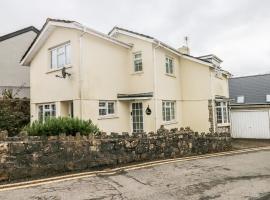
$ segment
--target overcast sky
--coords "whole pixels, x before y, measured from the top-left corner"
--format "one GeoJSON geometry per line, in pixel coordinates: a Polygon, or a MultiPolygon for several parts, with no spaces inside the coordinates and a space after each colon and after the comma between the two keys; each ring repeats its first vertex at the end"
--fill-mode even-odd
{"type": "Polygon", "coordinates": [[[236,76],[254,74],[258,74],[270,72],[270,0],[176,0],[42,0],[1,0],[0,9],[0,35],[4,34],[32,25],[40,29],[44,23],[47,17],[74,20],[102,32],[106,33],[115,25],[153,36],[162,41],[176,48],[181,47],[184,43],[184,37],[188,36],[192,55],[197,56],[208,54],[214,54],[223,60],[222,66],[236,76]]]}

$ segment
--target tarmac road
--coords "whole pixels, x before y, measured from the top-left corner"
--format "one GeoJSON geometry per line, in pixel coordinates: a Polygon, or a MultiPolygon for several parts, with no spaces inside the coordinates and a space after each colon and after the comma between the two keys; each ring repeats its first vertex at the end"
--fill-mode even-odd
{"type": "Polygon", "coordinates": [[[131,200],[143,200],[147,199],[154,200],[198,200],[222,199],[231,200],[239,200],[243,199],[258,200],[270,200],[270,150],[264,150],[262,151],[233,155],[208,158],[190,161],[179,162],[167,164],[141,169],[121,173],[116,175],[91,177],[42,185],[28,188],[5,191],[0,192],[0,200],[100,200],[104,199],[113,200],[124,199],[131,200]]]}

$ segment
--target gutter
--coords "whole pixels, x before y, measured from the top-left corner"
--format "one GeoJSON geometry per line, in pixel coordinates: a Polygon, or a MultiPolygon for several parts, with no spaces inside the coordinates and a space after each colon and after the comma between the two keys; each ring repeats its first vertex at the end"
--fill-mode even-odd
{"type": "Polygon", "coordinates": [[[157,71],[156,66],[157,68],[156,59],[156,49],[160,47],[161,45],[160,46],[160,41],[156,41],[158,42],[156,46],[154,48],[153,53],[154,73],[154,97],[155,113],[155,132],[158,128],[157,127],[157,106],[158,108],[157,103],[157,71]]]}
{"type": "Polygon", "coordinates": [[[86,27],[84,26],[82,26],[82,34],[80,35],[79,42],[79,57],[80,55],[79,62],[78,72],[79,76],[79,98],[80,104],[79,102],[80,108],[80,119],[82,119],[82,82],[83,82],[81,74],[83,62],[83,54],[82,56],[83,48],[83,40],[82,40],[86,32],[86,27]]]}

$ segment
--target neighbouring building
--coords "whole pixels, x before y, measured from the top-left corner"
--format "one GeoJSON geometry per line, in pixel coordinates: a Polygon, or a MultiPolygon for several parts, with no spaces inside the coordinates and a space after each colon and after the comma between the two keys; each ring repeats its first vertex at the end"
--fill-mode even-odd
{"type": "Polygon", "coordinates": [[[236,138],[249,138],[266,139],[270,139],[270,78],[270,74],[265,74],[261,75],[255,75],[251,76],[237,77],[229,79],[229,84],[230,98],[232,99],[231,106],[231,114],[232,132],[232,136],[236,138]]]}
{"type": "Polygon", "coordinates": [[[228,103],[229,99],[228,82],[229,73],[223,70],[220,66],[222,61],[214,55],[195,57],[189,55],[189,48],[183,47],[177,50],[162,42],[150,36],[120,28],[114,27],[108,35],[99,32],[84,26],[74,21],[48,19],[36,40],[31,46],[22,60],[20,64],[30,66],[31,104],[31,120],[43,120],[47,117],[60,116],[77,117],[83,119],[90,119],[99,126],[102,130],[110,132],[147,132],[157,130],[162,124],[167,128],[184,127],[188,126],[197,131],[221,131],[230,129],[228,103]]]}
{"type": "Polygon", "coordinates": [[[29,67],[21,66],[20,61],[24,54],[35,38],[39,32],[35,27],[31,26],[3,36],[0,36],[0,98],[4,89],[12,90],[14,97],[25,98],[23,97],[30,98],[30,72],[29,67]]]}

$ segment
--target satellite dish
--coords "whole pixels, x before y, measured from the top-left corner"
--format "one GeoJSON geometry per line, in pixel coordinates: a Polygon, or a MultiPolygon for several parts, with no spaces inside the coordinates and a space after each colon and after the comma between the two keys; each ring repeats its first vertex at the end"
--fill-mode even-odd
{"type": "Polygon", "coordinates": [[[63,76],[56,75],[56,77],[60,78],[64,78],[64,79],[68,76],[69,77],[72,75],[70,73],[66,72],[66,68],[64,66],[61,71],[62,75],[63,76]]]}

